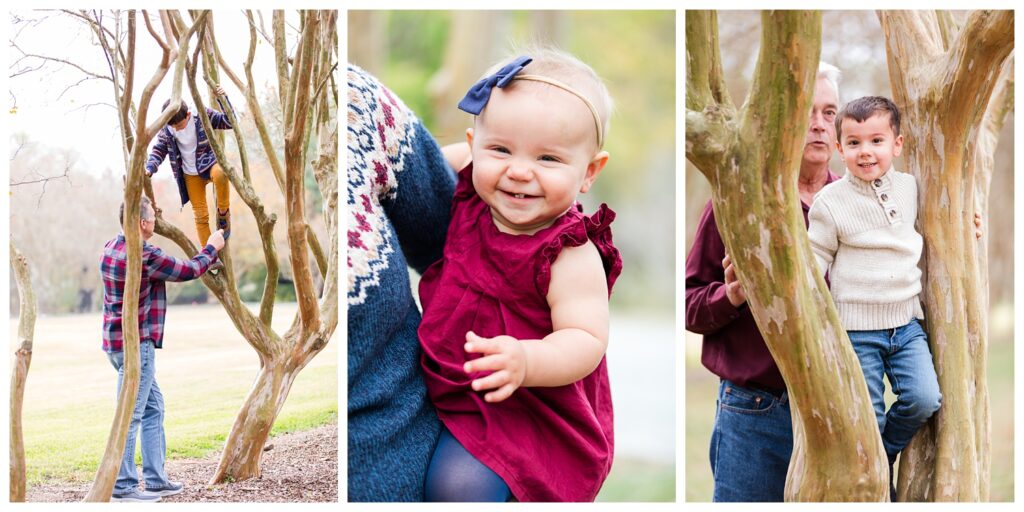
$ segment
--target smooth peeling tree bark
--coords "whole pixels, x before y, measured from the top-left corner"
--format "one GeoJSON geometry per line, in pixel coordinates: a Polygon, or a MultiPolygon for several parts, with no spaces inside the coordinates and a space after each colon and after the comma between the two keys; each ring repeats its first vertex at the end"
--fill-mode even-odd
{"type": "Polygon", "coordinates": [[[18,348],[15,354],[15,363],[11,381],[10,426],[10,481],[9,498],[11,502],[24,502],[26,491],[26,464],[24,451],[22,413],[25,388],[33,351],[34,330],[37,314],[37,306],[27,261],[10,240],[10,258],[14,278],[18,288],[19,298],[18,348]]]}
{"type": "MultiPolygon", "coordinates": [[[[137,229],[125,228],[127,260],[122,322],[124,365],[123,380],[108,441],[93,484],[85,498],[86,502],[104,502],[109,501],[120,465],[138,391],[140,374],[138,309],[139,295],[128,291],[141,289],[141,232],[137,229]]],[[[152,77],[143,90],[136,115],[134,143],[130,153],[124,196],[124,216],[127,226],[133,226],[131,219],[140,219],[140,200],[143,188],[144,166],[149,142],[175,111],[169,106],[150,126],[146,124],[148,106],[157,87],[163,80],[174,61],[175,70],[172,88],[172,106],[180,97],[182,76],[189,40],[198,24],[202,22],[202,17],[178,39],[176,44],[164,42],[151,28],[151,33],[163,50],[162,58],[152,77]]],[[[161,19],[167,41],[173,41],[170,13],[161,12],[161,19]]],[[[128,62],[126,67],[133,67],[135,62],[128,62]]]]}
{"type": "MultiPolygon", "coordinates": [[[[279,268],[273,233],[276,216],[267,212],[251,183],[244,143],[237,130],[233,132],[242,155],[240,173],[226,157],[220,139],[211,136],[210,144],[235,189],[256,220],[269,273],[258,316],[249,311],[239,297],[230,258],[226,256],[225,271],[218,275],[204,274],[201,280],[222,305],[240,334],[258,354],[262,365],[254,386],[238,414],[211,484],[259,476],[259,461],[270,430],[297,374],[326,346],[337,327],[337,261],[337,116],[311,115],[311,111],[337,112],[337,93],[332,74],[337,65],[335,25],[338,11],[319,11],[303,14],[302,35],[313,34],[312,46],[309,61],[319,72],[305,71],[305,98],[297,93],[302,67],[288,54],[283,11],[274,12],[275,53],[279,66],[279,95],[306,103],[306,121],[292,133],[295,106],[286,109],[282,123],[295,141],[310,141],[309,127],[314,127],[320,146],[312,168],[323,198],[324,214],[331,245],[326,255],[321,256],[304,216],[294,215],[288,220],[300,222],[326,282],[317,302],[308,256],[304,266],[308,279],[297,279],[297,291],[315,310],[297,314],[291,329],[280,336],[269,328],[279,268]],[[333,111],[326,110],[321,106],[333,99],[333,111]],[[302,313],[314,320],[302,322],[302,313]],[[304,30],[308,21],[314,29],[304,30]]],[[[216,50],[214,26],[205,24],[210,12],[192,11],[193,23],[189,26],[177,12],[161,12],[160,23],[164,38],[144,13],[147,31],[176,64],[172,87],[172,105],[180,100],[182,82],[187,82],[200,119],[209,133],[213,133],[196,80],[199,50],[203,52],[204,80],[210,86],[218,75],[211,63],[224,61],[216,50]],[[196,55],[190,59],[186,47],[179,45],[200,30],[204,31],[199,38],[196,55]]],[[[121,49],[123,35],[104,26],[87,12],[66,12],[89,23],[94,32],[108,37],[107,43],[101,45],[115,73],[127,73],[135,67],[121,49]]],[[[141,171],[148,143],[176,110],[170,109],[149,127],[122,138],[130,157],[129,168],[141,171]]],[[[157,210],[156,233],[171,240],[190,256],[198,252],[195,243],[178,227],[164,220],[157,210]]],[[[129,98],[130,87],[115,88],[116,105],[138,115],[146,111],[153,91],[145,88],[138,108],[129,98]]],[[[261,129],[261,140],[271,163],[281,161],[273,143],[267,144],[261,129]]],[[[249,89],[244,91],[248,99],[252,90],[251,64],[255,43],[253,39],[246,67],[249,89]]],[[[257,127],[268,125],[259,109],[252,109],[257,127]]],[[[279,179],[282,193],[288,187],[283,174],[279,179]]],[[[129,40],[129,55],[134,55],[134,40],[129,40]]],[[[225,113],[236,123],[235,113],[229,108],[225,113]]],[[[121,84],[131,84],[129,77],[120,76],[121,84]]],[[[109,497],[109,491],[96,493],[102,499],[109,497]]],[[[306,149],[300,150],[298,162],[302,162],[306,149]]],[[[145,126],[145,116],[134,125],[145,126]]],[[[133,186],[130,172],[127,186],[133,186]]],[[[306,48],[301,40],[297,47],[306,48]]]]}
{"type": "Polygon", "coordinates": [[[262,364],[254,386],[242,407],[228,436],[218,467],[210,483],[244,479],[259,476],[262,448],[298,374],[326,345],[337,327],[337,159],[337,133],[336,118],[319,116],[314,124],[310,118],[313,104],[325,100],[326,90],[322,88],[311,98],[314,61],[319,49],[331,44],[337,15],[335,11],[308,11],[303,14],[302,34],[297,48],[291,77],[280,86],[296,89],[285,93],[286,97],[294,99],[297,104],[287,109],[285,151],[285,182],[289,251],[300,311],[291,328],[280,337],[270,331],[267,345],[257,349],[262,364]],[[314,170],[322,194],[331,246],[325,277],[325,286],[319,302],[312,278],[312,269],[307,251],[307,223],[304,216],[303,197],[303,147],[308,126],[314,126],[320,142],[314,170]]]}
{"type": "Polygon", "coordinates": [[[1013,49],[1013,11],[973,11],[958,32],[950,14],[925,11],[883,11],[878,13],[886,40],[890,80],[896,102],[904,110],[905,161],[919,184],[919,227],[925,242],[923,297],[929,339],[944,404],[939,411],[904,452],[898,489],[901,501],[975,501],[988,499],[990,483],[990,419],[987,380],[987,289],[982,252],[974,236],[973,215],[988,198],[975,196],[988,178],[978,164],[981,153],[991,151],[994,146],[984,141],[986,111],[1003,107],[1003,103],[989,101],[1001,80],[1007,80],[1002,70],[1013,49]]]}
{"type": "Polygon", "coordinates": [[[743,108],[737,110],[727,95],[721,68],[715,12],[691,11],[686,15],[687,66],[687,157],[711,183],[713,204],[718,228],[746,292],[748,305],[787,384],[793,412],[794,449],[786,485],[787,501],[887,501],[888,468],[863,375],[824,282],[815,267],[801,211],[797,187],[797,177],[817,70],[821,36],[821,18],[819,12],[777,11],[763,13],[761,48],[751,90],[743,108]]]}

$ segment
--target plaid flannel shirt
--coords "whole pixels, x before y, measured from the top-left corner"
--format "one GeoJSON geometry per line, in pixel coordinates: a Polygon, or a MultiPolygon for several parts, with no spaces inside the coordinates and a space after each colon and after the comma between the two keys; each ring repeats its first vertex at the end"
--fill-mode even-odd
{"type": "MultiPolygon", "coordinates": [[[[189,202],[188,193],[185,186],[182,155],[176,139],[170,127],[165,125],[158,133],[157,141],[152,148],[144,168],[151,174],[155,174],[166,157],[170,162],[172,171],[179,188],[179,193],[183,206],[189,202]]],[[[209,143],[207,135],[201,121],[197,116],[193,115],[189,122],[193,124],[197,132],[197,143],[195,153],[196,168],[200,176],[209,179],[209,169],[217,162],[216,157],[209,143]]],[[[227,115],[221,112],[207,108],[207,112],[212,128],[219,130],[233,129],[232,125],[227,115]]],[[[217,100],[223,110],[224,104],[219,96],[217,100]]],[[[229,98],[226,105],[231,106],[229,98]]]]}
{"type": "MultiPolygon", "coordinates": [[[[166,312],[166,281],[188,281],[200,277],[216,259],[217,252],[212,245],[207,245],[190,260],[177,259],[165,253],[160,249],[143,241],[142,270],[139,305],[139,321],[140,341],[151,340],[156,348],[161,348],[166,312]]],[[[123,348],[122,313],[127,266],[126,241],[123,232],[106,244],[100,266],[100,271],[104,289],[103,330],[103,349],[107,352],[120,352],[123,348]]]]}

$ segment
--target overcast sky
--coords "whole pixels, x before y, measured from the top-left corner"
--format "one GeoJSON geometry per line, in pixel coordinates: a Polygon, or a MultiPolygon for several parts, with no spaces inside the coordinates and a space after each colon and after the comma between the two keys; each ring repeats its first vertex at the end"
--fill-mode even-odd
{"type": "MultiPolygon", "coordinates": [[[[118,174],[124,173],[123,156],[116,113],[110,105],[113,100],[112,83],[106,80],[82,80],[87,75],[67,64],[49,62],[39,70],[9,79],[9,105],[18,109],[7,117],[9,134],[24,133],[31,140],[54,149],[69,148],[81,154],[77,168],[99,174],[108,167],[118,174]]],[[[8,12],[12,23],[15,16],[42,21],[25,28],[9,26],[9,36],[24,52],[55,57],[72,62],[94,73],[109,76],[109,69],[102,50],[86,25],[64,13],[33,11],[8,12]]],[[[218,47],[233,70],[244,80],[243,65],[248,50],[249,36],[247,19],[240,10],[213,11],[218,47]]],[[[149,34],[140,16],[138,20],[134,97],[136,101],[158,65],[161,54],[159,47],[149,34]]],[[[259,36],[253,70],[258,95],[268,84],[276,84],[273,48],[259,36]]],[[[171,93],[173,65],[150,103],[149,120],[153,119],[171,93]]],[[[237,111],[247,110],[240,92],[223,74],[224,87],[237,111]]],[[[37,59],[14,64],[22,54],[13,47],[9,49],[10,74],[31,63],[34,68],[41,62],[37,59]]],[[[294,44],[296,13],[289,12],[289,43],[294,44]]],[[[271,12],[263,12],[264,26],[270,31],[271,12]]],[[[182,95],[191,108],[192,103],[185,83],[182,95]]],[[[154,26],[159,26],[156,11],[151,11],[154,26]]],[[[161,171],[158,178],[169,179],[170,173],[161,171]]],[[[192,39],[190,51],[196,48],[192,39]]]]}

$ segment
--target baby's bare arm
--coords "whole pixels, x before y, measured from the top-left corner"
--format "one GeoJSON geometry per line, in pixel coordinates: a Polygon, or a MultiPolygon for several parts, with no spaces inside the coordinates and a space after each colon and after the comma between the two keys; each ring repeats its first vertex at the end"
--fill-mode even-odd
{"type": "Polygon", "coordinates": [[[552,316],[553,332],[542,340],[524,340],[527,373],[523,386],[562,386],[579,380],[590,374],[599,364],[607,349],[609,322],[608,288],[602,261],[595,246],[589,242],[581,246],[565,248],[553,264],[551,271],[551,280],[547,297],[552,316]]]}

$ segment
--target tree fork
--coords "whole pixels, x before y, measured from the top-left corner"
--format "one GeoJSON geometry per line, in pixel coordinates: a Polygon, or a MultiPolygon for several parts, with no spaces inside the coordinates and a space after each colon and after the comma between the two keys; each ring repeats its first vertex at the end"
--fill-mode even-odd
{"type": "Polygon", "coordinates": [[[737,112],[726,92],[721,72],[716,17],[712,12],[687,13],[687,158],[705,174],[712,186],[712,200],[719,231],[745,290],[751,310],[788,387],[793,413],[794,449],[786,486],[787,501],[883,501],[887,499],[888,469],[863,375],[810,251],[796,186],[798,169],[816,75],[821,34],[820,12],[777,11],[762,13],[762,41],[753,83],[743,110],[737,112]]]}

